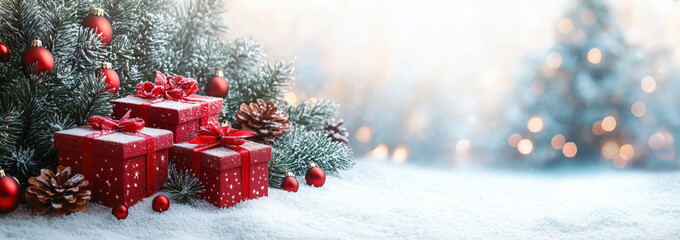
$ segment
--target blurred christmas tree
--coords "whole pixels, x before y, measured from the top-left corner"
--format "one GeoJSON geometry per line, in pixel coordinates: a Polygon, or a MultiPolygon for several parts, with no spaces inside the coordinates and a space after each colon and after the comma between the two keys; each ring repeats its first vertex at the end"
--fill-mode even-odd
{"type": "Polygon", "coordinates": [[[668,53],[645,52],[627,44],[614,16],[603,0],[582,0],[568,16],[558,22],[557,45],[544,55],[538,69],[518,79],[508,99],[508,105],[502,117],[513,127],[504,132],[510,146],[502,149],[511,149],[509,158],[514,160],[509,163],[521,166],[546,166],[565,163],[605,162],[618,168],[637,166],[656,168],[678,167],[673,136],[679,132],[680,114],[674,104],[678,100],[673,91],[678,83],[669,79],[668,53]]]}

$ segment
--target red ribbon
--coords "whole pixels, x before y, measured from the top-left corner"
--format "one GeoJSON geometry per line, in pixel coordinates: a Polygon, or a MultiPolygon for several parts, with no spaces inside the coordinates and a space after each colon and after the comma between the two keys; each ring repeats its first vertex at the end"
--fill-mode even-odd
{"type": "Polygon", "coordinates": [[[81,149],[82,151],[83,166],[82,171],[85,178],[94,181],[94,145],[93,147],[94,139],[118,132],[134,136],[145,138],[147,147],[146,160],[146,167],[147,171],[146,176],[146,184],[147,196],[153,195],[154,189],[154,184],[155,180],[154,176],[155,154],[155,144],[153,136],[139,132],[144,128],[145,124],[144,120],[137,118],[129,118],[130,110],[119,120],[115,120],[107,117],[99,116],[93,116],[88,119],[89,126],[80,127],[99,131],[84,136],[81,149]]]}
{"type": "Polygon", "coordinates": [[[156,79],[155,84],[150,82],[142,82],[137,85],[136,92],[133,96],[148,99],[157,99],[157,100],[146,102],[141,105],[139,117],[148,122],[149,110],[151,105],[157,103],[169,100],[192,102],[197,102],[201,103],[202,118],[201,116],[200,126],[206,126],[208,119],[207,113],[208,111],[208,103],[202,100],[188,98],[198,91],[197,82],[191,78],[185,78],[181,76],[167,76],[156,70],[156,79]]]}
{"type": "Polygon", "coordinates": [[[245,138],[256,135],[255,133],[250,131],[233,129],[228,125],[221,127],[216,123],[212,122],[206,127],[202,127],[199,131],[199,136],[186,142],[192,144],[197,144],[192,153],[192,169],[197,176],[200,176],[200,164],[199,153],[212,148],[220,146],[224,146],[238,152],[241,156],[242,197],[246,199],[250,198],[250,152],[247,148],[239,147],[246,142],[245,138]]]}

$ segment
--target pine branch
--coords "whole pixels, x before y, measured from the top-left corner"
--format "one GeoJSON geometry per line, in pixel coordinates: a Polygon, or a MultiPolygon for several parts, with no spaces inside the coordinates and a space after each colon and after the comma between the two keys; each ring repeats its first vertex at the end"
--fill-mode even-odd
{"type": "Polygon", "coordinates": [[[302,176],[306,173],[308,163],[313,162],[330,175],[338,174],[341,170],[348,170],[355,164],[352,157],[352,152],[346,145],[332,141],[323,132],[317,131],[310,131],[300,126],[295,126],[282,138],[277,141],[273,147],[273,155],[269,165],[270,178],[269,183],[270,187],[279,188],[286,172],[292,172],[297,176],[302,176]]]}
{"type": "Polygon", "coordinates": [[[294,125],[300,125],[305,127],[310,130],[318,131],[323,129],[326,123],[336,116],[339,106],[337,103],[326,100],[311,100],[307,99],[295,106],[293,106],[286,104],[282,109],[287,112],[289,117],[289,121],[294,125]]]}
{"type": "Polygon", "coordinates": [[[294,74],[295,72],[292,63],[280,62],[273,64],[266,64],[257,74],[242,76],[235,76],[230,83],[230,91],[225,102],[230,104],[225,104],[223,109],[222,118],[233,122],[233,116],[241,104],[254,102],[258,99],[277,101],[288,89],[292,84],[295,79],[294,74]]]}
{"type": "Polygon", "coordinates": [[[25,148],[20,146],[12,150],[9,154],[0,156],[0,165],[9,174],[17,178],[21,184],[25,186],[29,178],[38,175],[41,168],[40,163],[36,158],[35,151],[29,148],[25,148]]]}
{"type": "Polygon", "coordinates": [[[172,162],[169,167],[169,172],[168,181],[165,185],[165,187],[171,194],[173,200],[180,203],[194,205],[200,201],[199,195],[206,191],[203,185],[197,177],[190,170],[178,171],[172,162]]]}

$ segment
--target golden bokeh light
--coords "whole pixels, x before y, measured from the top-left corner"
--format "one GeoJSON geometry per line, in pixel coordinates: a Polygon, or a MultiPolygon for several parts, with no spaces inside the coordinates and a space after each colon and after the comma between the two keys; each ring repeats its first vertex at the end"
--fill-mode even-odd
{"type": "Polygon", "coordinates": [[[470,140],[466,139],[462,139],[457,142],[455,147],[456,153],[458,153],[460,155],[466,155],[470,152],[471,146],[472,145],[470,140]]]}
{"type": "Polygon", "coordinates": [[[592,131],[594,135],[602,135],[606,132],[602,129],[602,121],[597,121],[593,124],[592,128],[592,131]]]}
{"type": "Polygon", "coordinates": [[[642,90],[648,93],[649,93],[653,92],[656,88],[656,81],[653,77],[649,76],[647,76],[641,80],[641,84],[642,90]]]}
{"type": "Polygon", "coordinates": [[[634,155],[634,149],[632,145],[630,144],[625,144],[619,149],[619,153],[618,153],[621,158],[627,161],[629,161],[633,159],[634,155]]]}
{"type": "Polygon", "coordinates": [[[529,131],[535,133],[540,132],[543,128],[543,122],[541,118],[536,116],[533,117],[532,116],[527,123],[527,127],[529,131]]]}
{"type": "Polygon", "coordinates": [[[577,153],[577,147],[575,143],[573,142],[567,142],[563,147],[562,149],[564,156],[569,158],[574,157],[577,153]]]}
{"type": "Polygon", "coordinates": [[[559,68],[561,66],[562,62],[562,56],[558,53],[552,53],[548,55],[547,59],[547,63],[548,67],[555,69],[559,68]]]}
{"type": "Polygon", "coordinates": [[[557,26],[558,32],[562,33],[563,34],[567,34],[571,32],[573,28],[573,24],[572,20],[568,18],[563,18],[565,19],[560,20],[557,26]]]}
{"type": "Polygon", "coordinates": [[[648,141],[650,148],[657,150],[665,148],[669,148],[673,147],[674,139],[672,135],[668,132],[664,130],[661,130],[651,136],[648,141]]]}
{"type": "Polygon", "coordinates": [[[368,156],[374,159],[380,160],[384,160],[387,158],[388,154],[388,148],[386,144],[379,144],[377,147],[372,150],[368,152],[368,156]]]}
{"type": "Polygon", "coordinates": [[[398,163],[403,163],[407,161],[408,159],[409,153],[409,149],[404,145],[399,145],[401,146],[397,146],[394,151],[392,157],[392,161],[398,163]]]}
{"type": "Polygon", "coordinates": [[[587,57],[588,61],[592,63],[592,64],[596,64],[600,63],[601,59],[602,59],[602,55],[601,51],[597,48],[593,48],[588,52],[587,57]]]}
{"type": "Polygon", "coordinates": [[[297,101],[297,97],[295,93],[291,92],[289,92],[285,94],[285,98],[288,103],[292,105],[295,105],[297,101]]]}
{"type": "Polygon", "coordinates": [[[564,136],[560,134],[558,134],[554,136],[553,137],[551,140],[551,145],[554,149],[559,150],[561,150],[564,146],[566,142],[566,140],[564,136]]]}
{"type": "Polygon", "coordinates": [[[515,133],[510,136],[508,141],[510,146],[514,147],[512,148],[517,148],[518,143],[522,140],[522,136],[518,133],[515,133]]]}
{"type": "Polygon", "coordinates": [[[364,143],[370,141],[372,135],[372,131],[370,127],[366,126],[362,126],[355,132],[354,136],[357,141],[364,143]]]}
{"type": "Polygon", "coordinates": [[[613,158],[613,165],[617,168],[625,168],[627,166],[628,162],[619,155],[618,155],[613,158]]]}
{"type": "Polygon", "coordinates": [[[644,102],[640,101],[636,101],[636,102],[632,104],[631,109],[632,114],[637,117],[643,117],[646,112],[646,106],[644,102]]]}
{"type": "Polygon", "coordinates": [[[520,153],[525,155],[530,154],[533,150],[533,142],[529,139],[524,139],[520,140],[517,146],[517,148],[520,153]]]}
{"type": "Polygon", "coordinates": [[[609,141],[605,143],[604,143],[602,147],[601,152],[602,156],[607,159],[612,159],[618,154],[620,149],[618,143],[617,143],[613,141],[609,141]]]}
{"type": "Polygon", "coordinates": [[[604,131],[609,132],[613,131],[616,127],[617,123],[616,124],[616,119],[612,116],[606,116],[602,121],[602,128],[604,131]]]}

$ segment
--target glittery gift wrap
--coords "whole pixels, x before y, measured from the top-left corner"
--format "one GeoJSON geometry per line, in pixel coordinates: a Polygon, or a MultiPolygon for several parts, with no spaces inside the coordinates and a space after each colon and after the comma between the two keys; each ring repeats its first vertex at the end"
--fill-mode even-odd
{"type": "Polygon", "coordinates": [[[58,152],[58,164],[71,167],[74,172],[82,173],[89,182],[92,193],[92,201],[111,207],[123,204],[130,207],[142,199],[161,189],[167,181],[168,171],[168,159],[169,149],[173,143],[173,135],[171,131],[146,127],[134,134],[145,135],[145,137],[118,132],[96,137],[89,141],[85,139],[100,131],[86,128],[76,128],[57,132],[54,137],[55,147],[58,152]],[[89,148],[93,156],[90,163],[85,163],[83,155],[84,148],[89,148]],[[148,166],[148,154],[155,154],[152,160],[154,166],[148,166]],[[152,139],[152,152],[147,152],[147,147],[152,139]],[[91,167],[90,174],[84,174],[88,171],[84,167],[91,167]],[[149,181],[152,186],[146,186],[149,181]],[[147,176],[147,172],[153,175],[147,176]]]}
{"type": "Polygon", "coordinates": [[[149,99],[132,96],[129,96],[112,101],[114,118],[121,118],[127,111],[131,111],[131,117],[138,117],[144,119],[146,126],[156,128],[171,130],[174,134],[174,141],[178,143],[184,142],[198,136],[198,131],[200,126],[204,126],[211,122],[218,122],[220,114],[222,110],[222,99],[213,97],[192,95],[185,100],[176,101],[162,98],[158,99],[149,99]]]}
{"type": "Polygon", "coordinates": [[[242,153],[223,146],[217,147],[195,153],[193,149],[198,145],[186,143],[175,144],[171,151],[171,159],[175,162],[178,169],[189,169],[195,172],[194,166],[198,167],[198,177],[207,189],[201,196],[201,197],[217,207],[224,208],[230,207],[244,200],[262,197],[268,195],[268,163],[272,156],[272,150],[270,146],[251,142],[247,142],[239,147],[247,150],[250,159],[246,162],[250,165],[243,169],[243,162],[242,153]],[[244,179],[243,171],[248,171],[249,179],[244,179]],[[243,189],[243,182],[248,180],[247,189],[243,189]],[[193,166],[194,160],[198,160],[198,164],[193,166]]]}

